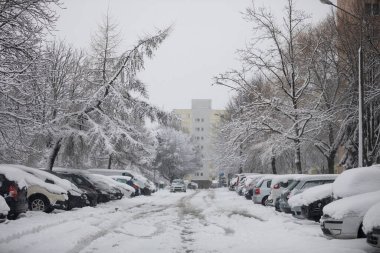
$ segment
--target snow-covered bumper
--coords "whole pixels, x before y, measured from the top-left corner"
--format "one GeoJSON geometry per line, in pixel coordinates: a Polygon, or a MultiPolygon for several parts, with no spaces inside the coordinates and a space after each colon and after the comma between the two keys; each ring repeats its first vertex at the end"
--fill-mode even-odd
{"type": "Polygon", "coordinates": [[[376,247],[380,248],[380,227],[375,227],[374,229],[367,234],[367,243],[375,247],[376,247]]]}
{"type": "Polygon", "coordinates": [[[357,238],[360,233],[362,220],[363,217],[351,216],[346,216],[342,218],[344,219],[335,219],[327,215],[325,215],[321,218],[320,222],[321,228],[325,236],[341,239],[352,239],[357,238]]]}
{"type": "Polygon", "coordinates": [[[179,191],[181,192],[185,192],[186,190],[185,186],[181,186],[177,185],[175,186],[171,186],[170,189],[171,192],[175,192],[179,191]]]}

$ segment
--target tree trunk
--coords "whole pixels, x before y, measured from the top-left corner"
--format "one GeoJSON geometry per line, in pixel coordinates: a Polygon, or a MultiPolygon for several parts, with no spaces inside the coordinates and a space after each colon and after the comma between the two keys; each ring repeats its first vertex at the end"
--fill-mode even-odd
{"type": "Polygon", "coordinates": [[[335,172],[335,166],[334,168],[335,162],[335,154],[330,155],[328,158],[327,156],[328,170],[328,174],[334,174],[335,172]]]}
{"type": "Polygon", "coordinates": [[[108,167],[106,168],[111,169],[112,161],[112,154],[109,155],[108,163],[108,167]]]}
{"type": "Polygon", "coordinates": [[[58,155],[59,151],[61,147],[61,143],[62,139],[61,137],[60,139],[56,141],[54,145],[48,160],[48,170],[52,171],[55,161],[58,155]]]}
{"type": "Polygon", "coordinates": [[[272,172],[273,174],[277,174],[276,165],[276,159],[274,155],[271,157],[271,164],[272,172]]]}
{"type": "Polygon", "coordinates": [[[294,141],[296,142],[295,155],[295,163],[296,169],[298,174],[302,174],[301,159],[300,143],[299,140],[294,141]]]}

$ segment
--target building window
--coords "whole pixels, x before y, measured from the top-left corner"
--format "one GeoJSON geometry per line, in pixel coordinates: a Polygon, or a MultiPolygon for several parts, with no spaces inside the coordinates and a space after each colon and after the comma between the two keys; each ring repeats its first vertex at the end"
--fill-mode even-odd
{"type": "Polygon", "coordinates": [[[196,131],[200,131],[200,128],[198,127],[197,126],[196,131]]]}
{"type": "Polygon", "coordinates": [[[380,8],[378,3],[374,4],[372,6],[372,11],[374,16],[378,16],[380,13],[380,8]]]}
{"type": "Polygon", "coordinates": [[[200,147],[202,150],[204,148],[202,144],[200,147]]]}
{"type": "Polygon", "coordinates": [[[204,128],[201,128],[201,131],[204,131],[204,128]]]}
{"type": "Polygon", "coordinates": [[[200,173],[201,176],[203,176],[203,173],[200,173]]]}
{"type": "Polygon", "coordinates": [[[200,137],[202,141],[204,138],[204,137],[200,137]]]}
{"type": "Polygon", "coordinates": [[[202,117],[201,122],[204,122],[204,119],[202,117]]]}

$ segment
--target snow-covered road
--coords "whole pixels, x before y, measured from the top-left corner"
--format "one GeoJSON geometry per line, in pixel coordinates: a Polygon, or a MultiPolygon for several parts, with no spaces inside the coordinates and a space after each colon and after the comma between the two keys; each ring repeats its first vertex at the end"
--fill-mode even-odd
{"type": "Polygon", "coordinates": [[[288,215],[275,212],[273,208],[257,205],[224,189],[211,190],[189,191],[185,193],[170,193],[166,191],[161,191],[150,197],[139,197],[131,199],[127,199],[99,205],[95,208],[88,207],[68,212],[57,212],[50,214],[30,212],[18,220],[0,224],[0,253],[12,252],[51,253],[65,252],[69,253],[84,252],[119,253],[138,252],[253,252],[278,253],[276,252],[341,253],[378,252],[373,248],[367,245],[364,239],[352,240],[329,240],[323,237],[318,223],[309,221],[297,220],[288,215]]]}

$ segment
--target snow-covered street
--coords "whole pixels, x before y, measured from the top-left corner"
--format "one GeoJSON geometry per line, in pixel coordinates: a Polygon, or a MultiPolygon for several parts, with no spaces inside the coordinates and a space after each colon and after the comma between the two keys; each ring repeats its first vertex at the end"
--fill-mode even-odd
{"type": "Polygon", "coordinates": [[[329,240],[324,237],[317,222],[297,220],[288,215],[275,212],[273,208],[256,205],[225,189],[189,191],[185,193],[170,193],[165,190],[161,191],[150,197],[139,197],[131,199],[127,199],[99,205],[95,208],[88,207],[66,212],[56,212],[49,214],[38,212],[29,212],[18,220],[0,224],[0,252],[50,252],[153,252],[293,252],[327,252],[339,253],[376,252],[376,249],[367,245],[364,239],[350,240],[329,240]]]}

